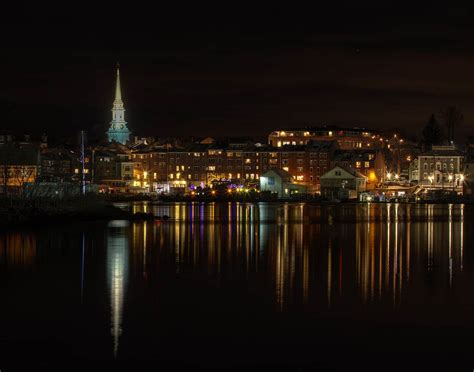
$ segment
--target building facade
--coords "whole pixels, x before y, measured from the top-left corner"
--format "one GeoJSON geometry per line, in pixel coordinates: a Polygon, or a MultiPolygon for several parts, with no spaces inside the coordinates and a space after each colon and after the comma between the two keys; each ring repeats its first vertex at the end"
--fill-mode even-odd
{"type": "Polygon", "coordinates": [[[239,143],[225,144],[213,143],[208,145],[200,143],[182,147],[166,147],[153,145],[132,151],[132,160],[135,164],[134,171],[134,183],[138,186],[149,188],[151,192],[163,189],[175,189],[210,185],[214,181],[228,180],[235,183],[259,184],[260,175],[271,169],[282,169],[293,176],[293,182],[307,187],[310,193],[319,193],[319,179],[330,167],[330,163],[333,151],[333,143],[329,141],[313,141],[304,146],[284,146],[280,148],[266,145],[259,146],[247,143],[239,143]]]}
{"type": "Polygon", "coordinates": [[[307,192],[306,186],[299,184],[295,184],[293,181],[293,176],[288,172],[284,170],[274,168],[276,169],[271,169],[261,175],[260,180],[260,191],[264,192],[268,192],[276,194],[278,198],[288,198],[303,194],[307,192]]]}
{"type": "Polygon", "coordinates": [[[341,167],[342,166],[336,166],[321,177],[321,196],[328,198],[347,199],[356,199],[360,193],[366,190],[366,177],[354,169],[341,167]]]}
{"type": "Polygon", "coordinates": [[[300,129],[288,129],[273,131],[268,137],[268,143],[275,147],[290,146],[305,145],[312,141],[335,141],[339,149],[347,150],[373,148],[380,148],[385,145],[379,133],[371,130],[360,128],[344,128],[333,126],[323,126],[321,127],[315,127],[300,129]]]}
{"type": "Polygon", "coordinates": [[[456,149],[454,145],[446,146],[432,146],[431,150],[420,154],[418,157],[418,169],[419,185],[429,189],[444,189],[462,192],[464,180],[464,154],[460,151],[456,149]]]}

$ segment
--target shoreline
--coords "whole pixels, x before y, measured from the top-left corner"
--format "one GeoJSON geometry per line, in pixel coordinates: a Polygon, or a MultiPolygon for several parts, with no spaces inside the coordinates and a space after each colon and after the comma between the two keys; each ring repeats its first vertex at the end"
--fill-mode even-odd
{"type": "MultiPolygon", "coordinates": [[[[393,221],[406,222],[411,222],[460,220],[465,217],[454,215],[436,215],[404,213],[395,216],[384,212],[377,215],[359,216],[355,209],[351,212],[343,208],[344,206],[371,205],[391,205],[395,204],[406,205],[471,205],[474,201],[437,201],[409,202],[372,202],[348,201],[336,202],[317,200],[250,200],[215,198],[174,198],[158,199],[133,197],[133,200],[116,198],[112,201],[94,195],[65,200],[27,199],[12,199],[6,198],[0,199],[0,228],[30,227],[36,225],[64,224],[118,220],[141,221],[196,222],[192,219],[176,220],[167,216],[156,216],[151,212],[133,212],[114,205],[114,203],[137,203],[146,202],[152,205],[163,205],[177,203],[221,204],[238,203],[259,205],[259,203],[272,204],[302,203],[312,206],[329,207],[322,209],[319,216],[311,215],[298,219],[289,219],[283,222],[280,217],[255,221],[259,223],[282,223],[286,222],[295,223],[321,224],[393,221]]],[[[217,220],[199,220],[200,222],[229,223],[229,219],[219,219],[217,220]]]]}
{"type": "Polygon", "coordinates": [[[104,221],[117,219],[133,221],[148,220],[153,220],[157,218],[151,213],[146,213],[142,212],[134,213],[118,208],[111,203],[102,199],[87,197],[62,200],[7,198],[0,199],[0,228],[8,228],[20,226],[43,225],[95,221],[104,221]]]}
{"type": "Polygon", "coordinates": [[[191,203],[195,202],[204,203],[251,203],[255,204],[262,203],[270,203],[274,204],[283,203],[306,203],[312,205],[338,205],[361,204],[451,204],[474,204],[474,199],[459,198],[432,200],[423,200],[415,201],[411,200],[387,201],[376,201],[342,200],[332,200],[317,198],[293,198],[281,199],[271,198],[245,197],[211,196],[207,197],[197,196],[150,196],[146,195],[128,196],[104,197],[103,200],[112,203],[139,202],[150,202],[154,204],[163,203],[180,203],[178,202],[191,203]]]}

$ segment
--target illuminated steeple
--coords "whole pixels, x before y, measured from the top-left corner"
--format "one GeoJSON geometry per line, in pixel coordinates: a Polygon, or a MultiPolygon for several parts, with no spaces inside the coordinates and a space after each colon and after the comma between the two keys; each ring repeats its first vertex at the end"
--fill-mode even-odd
{"type": "Polygon", "coordinates": [[[123,103],[121,94],[120,75],[120,65],[121,64],[117,63],[117,64],[116,85],[114,107],[119,106],[123,107],[123,103]]]}
{"type": "Polygon", "coordinates": [[[120,66],[118,63],[117,66],[116,85],[115,92],[115,99],[113,103],[112,114],[112,120],[110,123],[110,127],[107,133],[109,142],[115,141],[122,144],[126,144],[130,138],[130,132],[127,127],[127,124],[125,120],[125,112],[124,105],[122,99],[120,79],[120,66]]]}

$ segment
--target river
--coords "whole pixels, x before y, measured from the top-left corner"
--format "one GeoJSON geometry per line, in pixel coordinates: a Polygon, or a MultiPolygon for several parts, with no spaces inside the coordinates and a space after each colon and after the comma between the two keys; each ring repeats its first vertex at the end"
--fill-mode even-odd
{"type": "Polygon", "coordinates": [[[140,222],[112,221],[12,229],[0,232],[0,364],[20,365],[27,357],[50,366],[68,361],[113,363],[123,366],[153,360],[155,366],[216,367],[284,366],[289,367],[372,367],[381,368],[431,365],[450,369],[474,366],[470,340],[474,327],[474,265],[473,238],[474,206],[454,205],[366,204],[322,206],[299,203],[163,203],[135,202],[118,206],[171,217],[168,221],[140,222]],[[358,219],[341,222],[330,217],[322,224],[315,216],[328,215],[341,209],[358,219]],[[386,217],[377,219],[365,218],[373,215],[386,217]]]}

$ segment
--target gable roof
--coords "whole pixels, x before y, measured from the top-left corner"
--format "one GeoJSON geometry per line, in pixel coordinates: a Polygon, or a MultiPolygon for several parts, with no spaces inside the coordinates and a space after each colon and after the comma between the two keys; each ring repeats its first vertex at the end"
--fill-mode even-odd
{"type": "Polygon", "coordinates": [[[366,179],[366,177],[359,172],[352,168],[339,166],[335,166],[327,172],[320,177],[321,178],[331,178],[329,175],[329,173],[336,169],[339,169],[346,173],[350,176],[357,178],[361,178],[366,179]]]}

